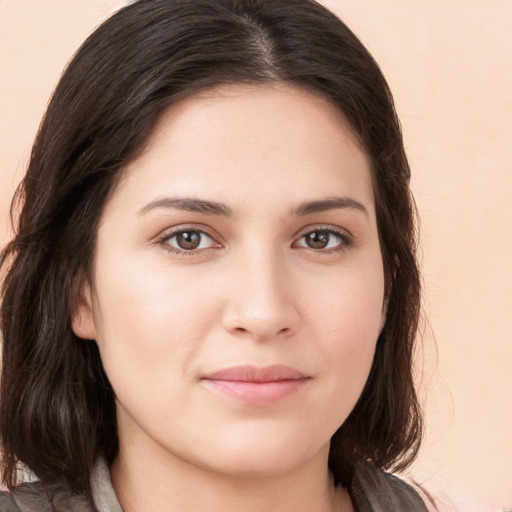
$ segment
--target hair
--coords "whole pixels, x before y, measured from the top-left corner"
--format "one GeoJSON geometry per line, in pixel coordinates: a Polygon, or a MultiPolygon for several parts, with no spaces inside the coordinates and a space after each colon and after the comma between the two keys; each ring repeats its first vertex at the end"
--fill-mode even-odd
{"type": "Polygon", "coordinates": [[[0,434],[3,482],[11,489],[18,483],[20,462],[48,486],[63,482],[73,490],[89,489],[89,473],[99,455],[111,463],[118,450],[115,395],[102,366],[96,342],[79,339],[72,331],[71,319],[90,268],[100,215],[127,164],[140,154],[161,114],[170,106],[195,93],[226,84],[291,84],[327,99],[343,113],[371,162],[377,220],[385,275],[386,323],[378,339],[373,365],[363,393],[349,416],[332,438],[328,464],[336,482],[345,485],[350,481],[354,461],[362,458],[385,470],[404,470],[416,456],[422,435],[422,418],[414,386],[412,366],[420,306],[420,280],[416,260],[416,228],[414,203],[409,188],[409,169],[391,92],[376,62],[350,29],[326,8],[310,0],[139,0],[120,10],[96,29],[71,60],[54,92],[36,138],[26,174],[17,191],[10,214],[17,217],[16,235],[2,252],[1,325],[3,348],[0,400],[0,434]]]}

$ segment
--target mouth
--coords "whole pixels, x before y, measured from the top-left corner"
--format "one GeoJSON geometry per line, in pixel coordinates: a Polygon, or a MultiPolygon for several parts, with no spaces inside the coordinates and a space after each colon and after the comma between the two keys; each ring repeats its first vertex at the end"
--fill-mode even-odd
{"type": "Polygon", "coordinates": [[[311,377],[296,369],[282,365],[275,365],[264,367],[256,367],[247,365],[227,368],[204,376],[201,380],[207,388],[230,398],[249,405],[261,406],[274,404],[286,400],[300,391],[311,378],[311,377]]]}

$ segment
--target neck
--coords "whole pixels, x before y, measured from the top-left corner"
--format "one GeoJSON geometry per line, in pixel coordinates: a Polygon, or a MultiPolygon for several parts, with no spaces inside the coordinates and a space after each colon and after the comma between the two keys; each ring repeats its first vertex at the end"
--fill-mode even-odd
{"type": "Polygon", "coordinates": [[[158,458],[138,456],[129,450],[124,451],[122,447],[111,469],[112,481],[117,495],[124,512],[140,512],[148,510],[159,512],[172,510],[178,512],[240,512],[260,512],[270,510],[276,512],[353,512],[350,497],[345,489],[334,486],[327,467],[327,458],[324,454],[300,467],[279,475],[227,475],[196,466],[176,457],[167,457],[165,461],[158,462],[158,458]]]}

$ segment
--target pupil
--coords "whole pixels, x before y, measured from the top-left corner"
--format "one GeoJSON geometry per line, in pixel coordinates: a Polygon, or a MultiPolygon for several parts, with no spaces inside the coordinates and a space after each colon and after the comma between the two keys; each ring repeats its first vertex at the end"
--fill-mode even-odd
{"type": "Polygon", "coordinates": [[[177,243],[181,249],[191,250],[195,249],[199,246],[200,242],[200,234],[196,232],[182,232],[177,235],[177,243]]]}
{"type": "Polygon", "coordinates": [[[329,233],[324,231],[314,232],[310,233],[307,237],[307,244],[310,248],[319,249],[325,248],[328,244],[329,240],[329,233]]]}

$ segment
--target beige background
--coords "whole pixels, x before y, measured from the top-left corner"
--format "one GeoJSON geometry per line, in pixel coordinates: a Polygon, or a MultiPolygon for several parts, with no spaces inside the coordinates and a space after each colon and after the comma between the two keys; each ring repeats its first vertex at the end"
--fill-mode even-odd
{"type": "MultiPolygon", "coordinates": [[[[512,508],[512,204],[512,0],[324,0],[361,37],[380,64],[394,92],[413,171],[412,184],[421,214],[425,289],[425,312],[431,326],[424,333],[425,354],[419,378],[426,407],[428,428],[423,451],[412,474],[446,503],[457,503],[464,512],[512,508]]],[[[93,27],[124,2],[111,0],[0,0],[0,241],[8,240],[7,209],[14,189],[24,171],[33,137],[49,96],[66,61],[93,27]]]]}

